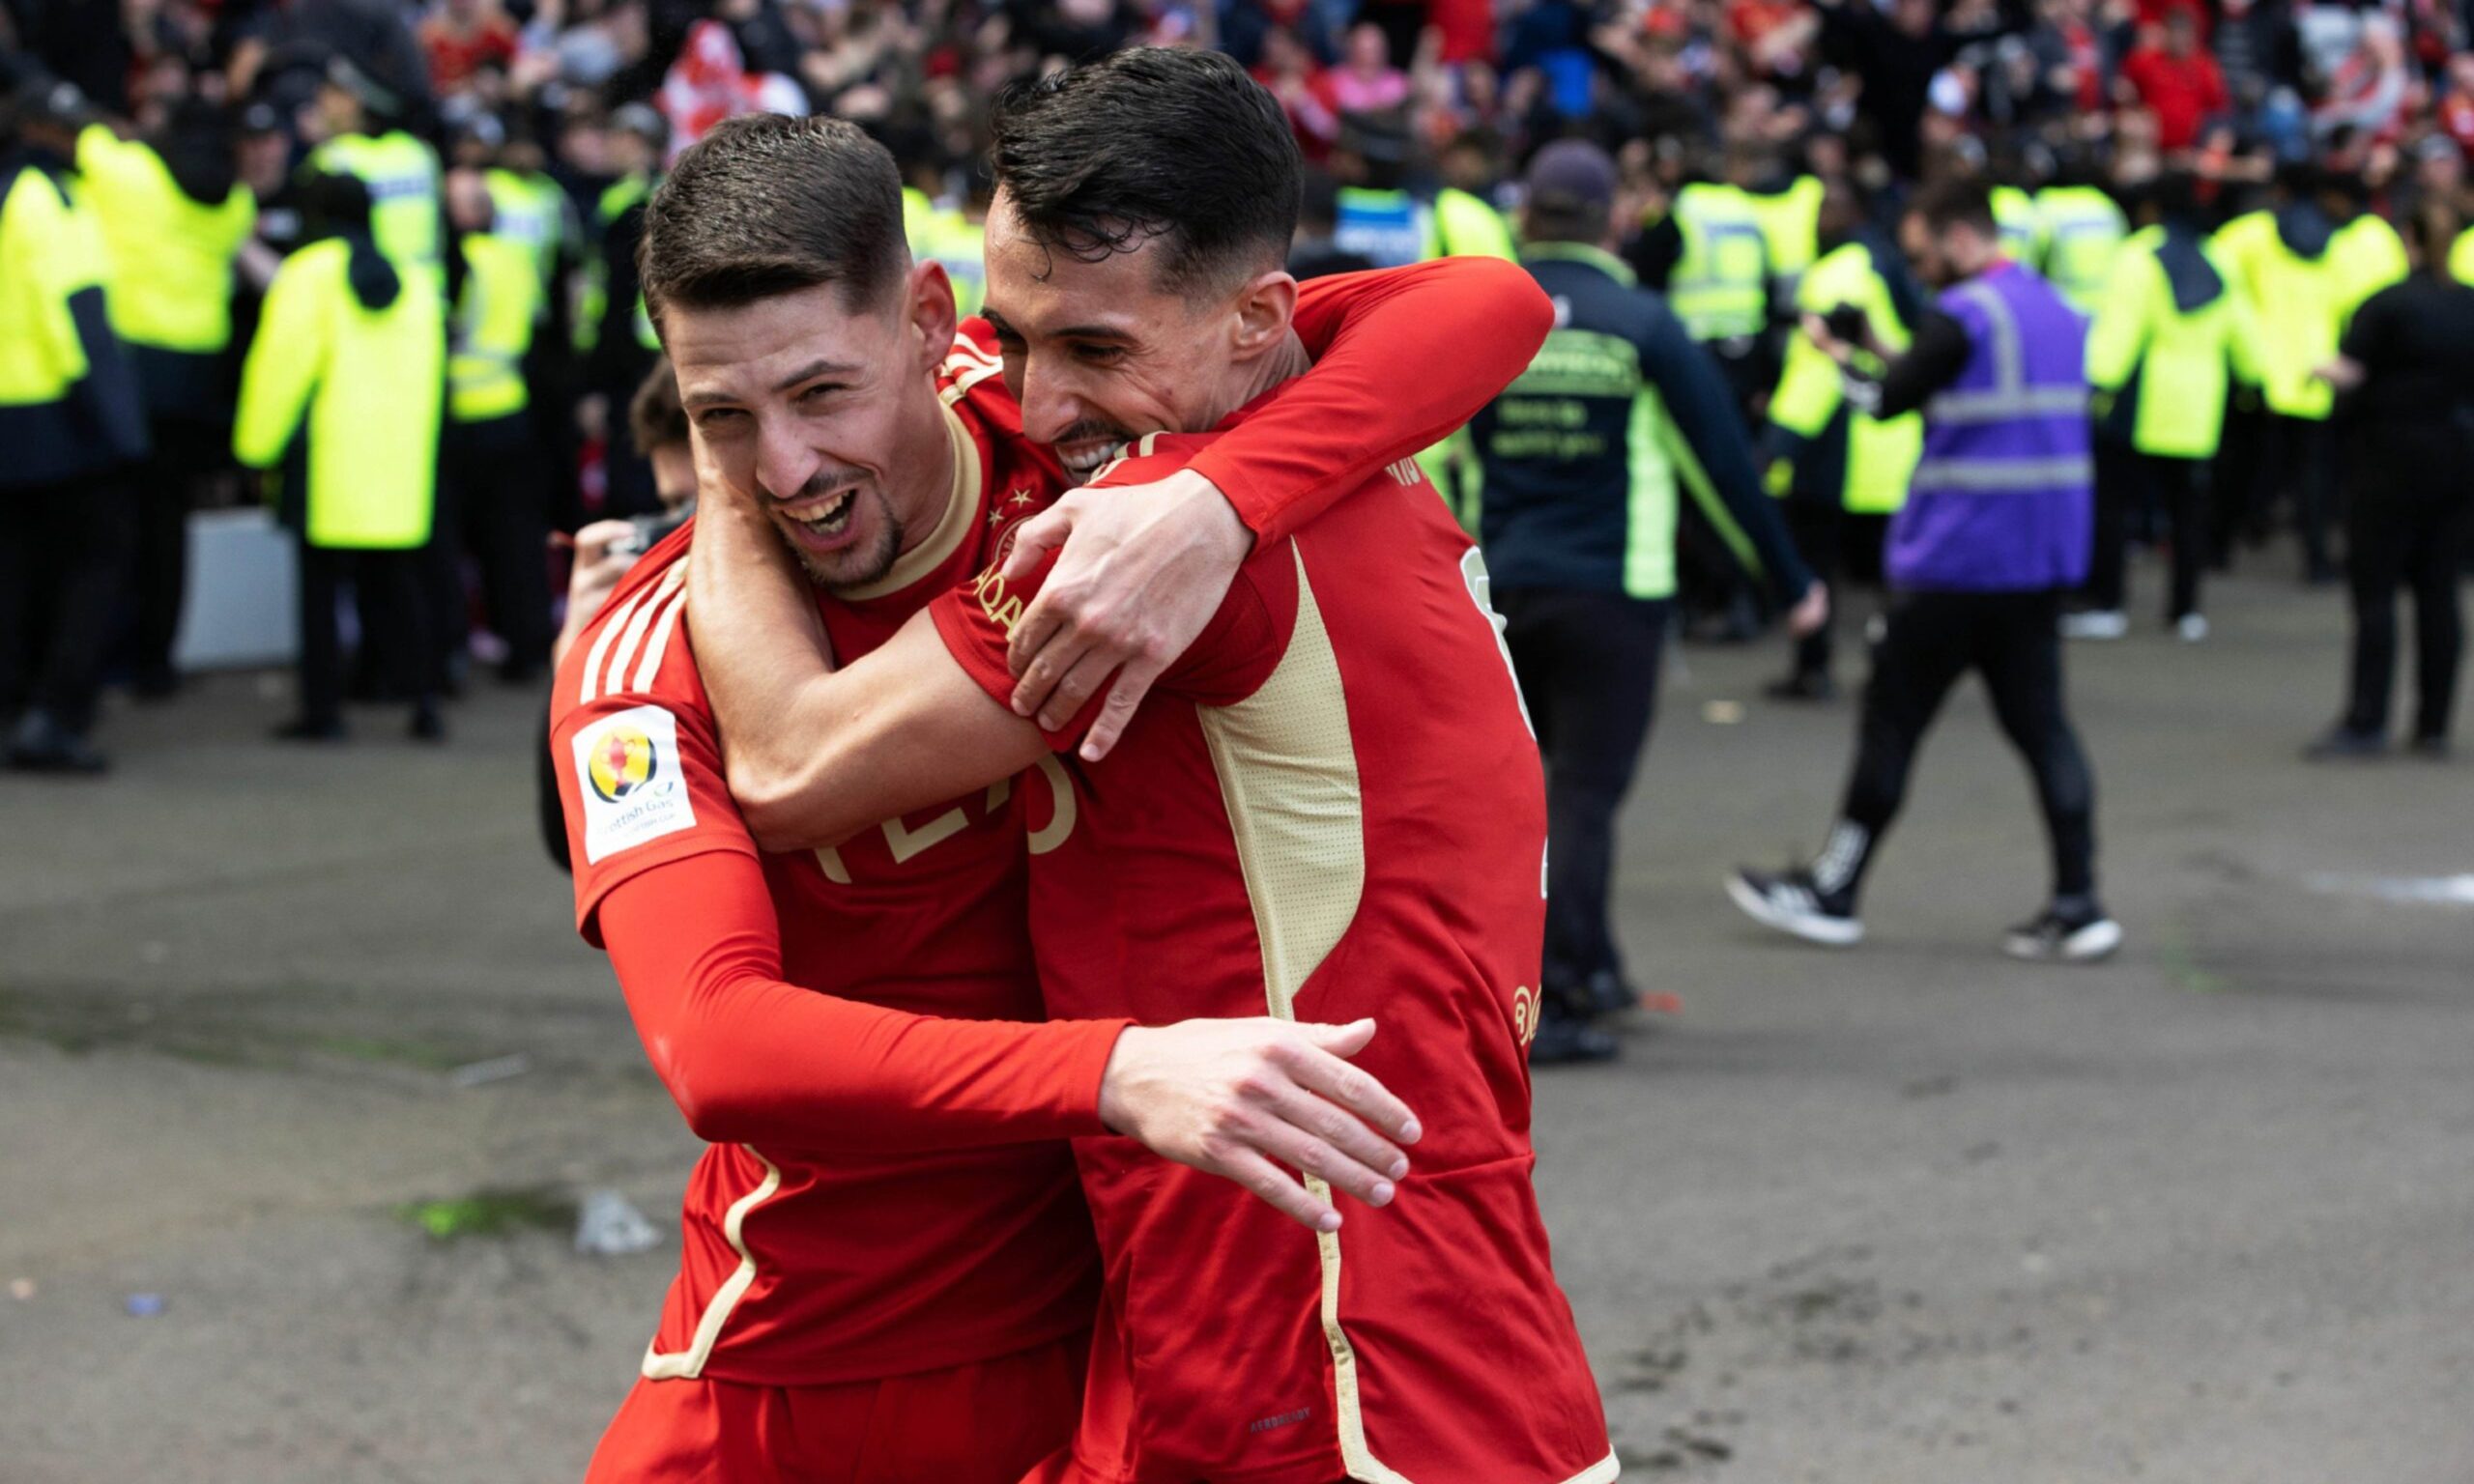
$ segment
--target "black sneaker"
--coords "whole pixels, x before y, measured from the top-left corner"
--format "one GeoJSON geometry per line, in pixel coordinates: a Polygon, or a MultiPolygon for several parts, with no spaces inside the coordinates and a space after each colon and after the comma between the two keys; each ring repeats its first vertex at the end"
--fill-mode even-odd
{"type": "Polygon", "coordinates": [[[1638,1008],[1642,997],[1614,970],[1601,970],[1589,976],[1580,993],[1588,1008],[1598,1013],[1617,1013],[1638,1008]]]}
{"type": "Polygon", "coordinates": [[[2098,906],[2091,905],[2074,913],[2064,913],[2049,906],[2032,921],[2011,928],[2004,938],[2004,951],[2014,957],[2034,962],[2091,963],[2109,956],[2120,947],[2123,935],[2120,927],[2098,906]]]}
{"type": "Polygon", "coordinates": [[[2448,761],[2452,756],[2452,747],[2449,738],[2444,735],[2419,735],[2410,743],[2412,754],[2421,758],[2433,761],[2448,761]]]}
{"type": "Polygon", "coordinates": [[[432,698],[417,701],[411,713],[408,726],[408,735],[415,740],[436,743],[446,741],[446,729],[444,716],[438,701],[432,698]]]}
{"type": "Polygon", "coordinates": [[[109,759],[85,736],[62,727],[46,711],[31,710],[26,713],[10,743],[6,762],[13,769],[29,772],[95,776],[108,771],[109,759]]]}
{"type": "Polygon", "coordinates": [[[1797,702],[1827,702],[1836,699],[1838,690],[1830,674],[1825,671],[1798,671],[1769,684],[1765,689],[1765,695],[1772,699],[1797,702]]]}
{"type": "Polygon", "coordinates": [[[1532,1066],[1604,1062],[1616,1059],[1620,1053],[1620,1043],[1612,1034],[1565,1010],[1550,999],[1541,1006],[1540,1020],[1528,1051],[1532,1066]]]}
{"type": "Polygon", "coordinates": [[[1729,898],[1755,922],[1812,943],[1836,947],[1852,946],[1862,941],[1863,928],[1854,909],[1853,894],[1844,890],[1827,895],[1817,888],[1808,870],[1801,869],[1773,873],[1740,868],[1725,880],[1729,898]]]}
{"type": "Polygon", "coordinates": [[[2304,751],[2304,759],[2312,761],[2346,761],[2374,759],[2385,756],[2388,744],[2385,736],[2374,732],[2360,732],[2339,726],[2310,744],[2304,751]]]}

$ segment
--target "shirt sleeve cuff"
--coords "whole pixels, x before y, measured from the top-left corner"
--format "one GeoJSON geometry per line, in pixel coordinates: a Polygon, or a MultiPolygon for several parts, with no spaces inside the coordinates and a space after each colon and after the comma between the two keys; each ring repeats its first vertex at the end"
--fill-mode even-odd
{"type": "Polygon", "coordinates": [[[1063,1109],[1072,1125],[1068,1136],[1097,1136],[1111,1132],[1101,1119],[1100,1102],[1106,1071],[1120,1035],[1135,1023],[1130,1018],[1055,1022],[1071,1042],[1060,1065],[1061,1087],[1068,1100],[1063,1109]]]}

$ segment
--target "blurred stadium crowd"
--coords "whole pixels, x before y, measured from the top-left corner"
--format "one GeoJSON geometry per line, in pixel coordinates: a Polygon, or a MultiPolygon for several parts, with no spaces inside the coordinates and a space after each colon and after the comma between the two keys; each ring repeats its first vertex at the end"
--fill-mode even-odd
{"type": "MultiPolygon", "coordinates": [[[[2092,373],[2103,418],[2125,392],[2101,488],[2097,570],[2075,634],[2120,634],[2124,547],[2154,538],[2177,553],[2169,619],[2199,639],[2198,572],[2267,531],[2289,499],[2312,580],[2338,577],[2348,467],[2328,368],[2354,308],[2409,271],[2408,237],[2474,275],[2474,240],[2451,237],[2474,143],[2474,64],[2465,7],[2436,0],[0,0],[0,699],[14,767],[99,772],[97,687],[122,674],[147,699],[172,695],[190,513],[268,502],[297,544],[302,708],[285,736],[340,738],[347,697],[406,702],[416,736],[444,736],[443,703],[482,661],[509,683],[535,684],[549,664],[572,566],[585,597],[693,484],[651,455],[685,439],[634,283],[635,223],[665,164],[721,119],[747,111],[835,112],[876,131],[906,169],[913,251],[944,261],[968,310],[977,297],[986,101],[1003,86],[1067,61],[1141,43],[1226,48],[1281,100],[1310,166],[1300,271],[1391,265],[1449,252],[1514,253],[1522,169],[1552,139],[1593,137],[1617,158],[1622,255],[1725,368],[1752,445],[1817,566],[1862,565],[1914,457],[1812,382],[1803,314],[1858,308],[1890,342],[1919,299],[1892,244],[1903,200],[1923,182],[1972,177],[1992,186],[2005,242],[2102,326],[2109,296],[2145,296],[2117,261],[2143,225],[2205,232],[2234,325],[2205,355],[2232,370],[2231,391],[2147,358],[2144,329],[2092,373]],[[2139,475],[2138,454],[2206,472],[2186,485],[2139,475]]],[[[1731,533],[1685,507],[1686,607],[1710,628],[1748,634],[1769,616],[1720,551],[1731,533]]],[[[1827,694],[1827,637],[1806,642],[1784,694],[1827,694]]],[[[2463,520],[2432,537],[2452,585],[2463,520]]],[[[1447,485],[1471,505],[1484,493],[1463,458],[1447,485]]]]}

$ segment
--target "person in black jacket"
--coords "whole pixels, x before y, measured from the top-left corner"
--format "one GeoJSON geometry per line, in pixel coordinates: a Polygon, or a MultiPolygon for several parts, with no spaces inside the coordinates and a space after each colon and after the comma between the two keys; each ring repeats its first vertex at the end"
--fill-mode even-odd
{"type": "Polygon", "coordinates": [[[2445,756],[2464,633],[2459,585],[2474,524],[2474,289],[2452,279],[2446,262],[2460,226],[2450,207],[2432,201],[2416,214],[2407,236],[2414,274],[2370,298],[2356,313],[2335,362],[2321,373],[2344,393],[2342,411],[2353,442],[2357,479],[2348,494],[2346,556],[2354,630],[2347,706],[2338,725],[2308,750],[2315,759],[2372,757],[2386,752],[2397,642],[2396,602],[2400,585],[2410,589],[2415,613],[2417,700],[2411,745],[2418,754],[2445,756]]]}

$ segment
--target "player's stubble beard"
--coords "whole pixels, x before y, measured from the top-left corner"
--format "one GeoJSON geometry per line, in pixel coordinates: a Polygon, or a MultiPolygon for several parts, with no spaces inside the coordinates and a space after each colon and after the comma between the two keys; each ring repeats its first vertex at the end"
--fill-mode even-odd
{"type": "Polygon", "coordinates": [[[882,490],[872,477],[855,469],[818,470],[791,501],[764,500],[780,538],[812,583],[829,592],[841,592],[877,583],[889,573],[904,548],[905,528],[882,490]],[[778,507],[844,487],[852,488],[850,521],[862,523],[863,534],[857,542],[829,553],[811,552],[785,526],[794,524],[778,507]]]}

